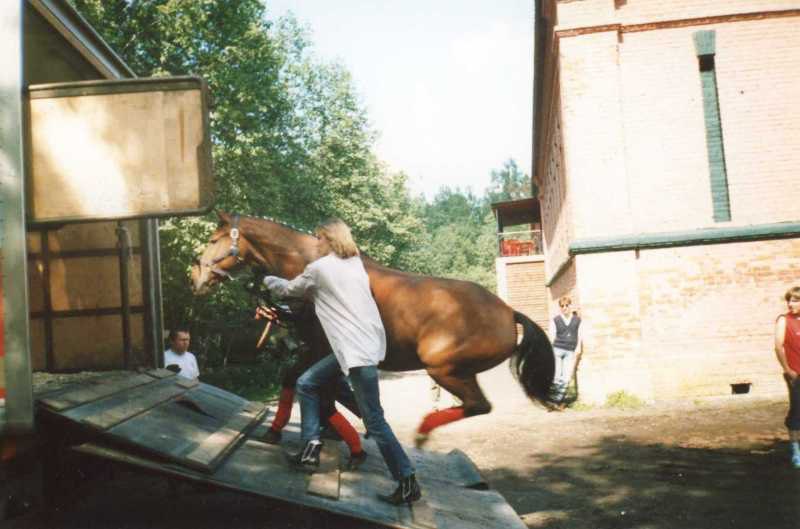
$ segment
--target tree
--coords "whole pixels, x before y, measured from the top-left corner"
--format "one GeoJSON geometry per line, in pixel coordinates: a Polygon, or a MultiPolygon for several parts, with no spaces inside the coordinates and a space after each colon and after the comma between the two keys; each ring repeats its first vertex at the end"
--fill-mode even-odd
{"type": "MultiPolygon", "coordinates": [[[[370,129],[363,104],[358,99],[348,72],[339,65],[317,61],[306,32],[292,17],[268,22],[263,3],[258,0],[195,0],[72,0],[74,4],[139,76],[198,75],[207,80],[213,101],[210,121],[219,209],[275,218],[308,229],[328,216],[339,216],[351,224],[361,246],[371,255],[389,265],[400,265],[422,229],[413,212],[413,202],[406,190],[404,174],[389,174],[371,152],[376,134],[370,129]]],[[[162,275],[165,297],[165,321],[168,327],[180,321],[231,319],[231,315],[249,304],[241,291],[218,289],[209,300],[194,298],[189,291],[188,268],[198,249],[204,244],[216,221],[212,214],[204,218],[172,218],[161,223],[162,275]]]]}
{"type": "Polygon", "coordinates": [[[437,193],[432,202],[419,205],[419,211],[423,216],[426,228],[420,244],[413,253],[414,270],[425,274],[473,281],[493,291],[495,287],[494,260],[495,237],[494,222],[485,198],[475,196],[471,191],[445,187],[437,193]]]}
{"type": "Polygon", "coordinates": [[[532,183],[530,177],[521,170],[513,159],[508,159],[500,170],[491,170],[491,183],[487,193],[487,198],[490,203],[527,198],[535,196],[532,192],[532,183]]]}

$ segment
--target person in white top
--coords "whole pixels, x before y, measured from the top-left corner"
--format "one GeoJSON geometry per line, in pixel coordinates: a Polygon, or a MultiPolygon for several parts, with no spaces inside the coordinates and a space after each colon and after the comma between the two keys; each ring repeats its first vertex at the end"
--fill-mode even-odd
{"type": "Polygon", "coordinates": [[[174,370],[175,368],[169,366],[176,366],[179,368],[178,375],[190,379],[194,380],[199,378],[199,370],[195,355],[188,351],[190,343],[190,332],[184,327],[178,327],[170,331],[169,336],[171,347],[164,352],[164,366],[169,369],[174,370]]]}
{"type": "Polygon", "coordinates": [[[367,430],[375,440],[390,471],[399,484],[392,494],[377,496],[383,500],[394,504],[411,503],[422,496],[411,462],[385,419],[380,402],[377,366],[386,356],[386,335],[378,309],[370,288],[369,279],[348,226],[340,219],[330,219],[316,228],[318,258],[307,265],[302,274],[291,280],[270,276],[264,277],[264,283],[273,294],[286,297],[310,297],[334,353],[322,359],[311,367],[298,379],[296,387],[301,409],[301,438],[306,444],[304,450],[293,457],[293,462],[308,470],[314,470],[319,464],[320,442],[320,390],[338,377],[347,376],[352,387],[367,430]]]}
{"type": "Polygon", "coordinates": [[[553,349],[555,357],[555,371],[552,400],[556,404],[554,409],[561,410],[565,408],[564,399],[568,388],[574,376],[582,354],[582,321],[573,310],[570,296],[563,296],[558,300],[561,313],[550,321],[549,333],[553,343],[553,349]]]}

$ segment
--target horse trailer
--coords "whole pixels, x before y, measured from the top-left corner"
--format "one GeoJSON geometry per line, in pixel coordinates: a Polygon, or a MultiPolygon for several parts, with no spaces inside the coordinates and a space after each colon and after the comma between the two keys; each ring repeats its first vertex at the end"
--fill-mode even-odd
{"type": "MultiPolygon", "coordinates": [[[[213,178],[209,137],[207,88],[201,79],[188,77],[140,79],[66,0],[11,0],[0,11],[2,53],[0,67],[0,489],[15,483],[10,473],[37,442],[34,399],[34,373],[56,374],[158,367],[163,343],[157,217],[206,213],[213,203],[213,178]]],[[[9,495],[0,490],[0,499],[9,495]]]]}

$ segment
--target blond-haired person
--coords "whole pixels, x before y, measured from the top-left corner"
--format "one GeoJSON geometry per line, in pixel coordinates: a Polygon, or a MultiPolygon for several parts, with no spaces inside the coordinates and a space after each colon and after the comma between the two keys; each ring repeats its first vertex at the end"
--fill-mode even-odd
{"type": "Polygon", "coordinates": [[[789,408],[785,422],[789,435],[791,454],[791,463],[794,468],[800,469],[800,383],[798,379],[800,371],[800,285],[787,290],[784,297],[787,304],[787,312],[777,318],[775,328],[775,352],[778,360],[783,370],[783,375],[789,391],[789,408]]]}
{"type": "Polygon", "coordinates": [[[391,494],[378,496],[383,500],[395,504],[410,503],[421,498],[421,491],[415,477],[413,466],[384,417],[380,401],[377,365],[384,359],[386,351],[386,335],[378,309],[370,288],[369,279],[348,226],[339,219],[330,219],[316,228],[318,258],[307,265],[303,273],[291,281],[273,276],[266,277],[263,282],[274,294],[287,297],[310,296],[314,303],[316,312],[334,353],[313,364],[298,380],[296,386],[301,408],[301,438],[305,443],[305,448],[293,458],[297,464],[312,470],[318,466],[321,447],[320,432],[320,391],[341,376],[347,376],[352,387],[367,430],[375,440],[392,475],[398,482],[398,488],[391,494]]]}
{"type": "Polygon", "coordinates": [[[553,409],[564,410],[564,400],[568,388],[573,378],[582,353],[582,343],[581,320],[573,309],[571,297],[563,296],[558,299],[560,314],[551,320],[549,326],[549,333],[552,340],[555,359],[555,374],[553,383],[552,400],[556,405],[553,409]]]}

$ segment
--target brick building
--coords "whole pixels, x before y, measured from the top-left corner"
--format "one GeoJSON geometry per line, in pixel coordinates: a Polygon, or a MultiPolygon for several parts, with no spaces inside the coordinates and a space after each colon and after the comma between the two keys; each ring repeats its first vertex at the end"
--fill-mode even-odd
{"type": "Polygon", "coordinates": [[[800,52],[800,0],[723,2],[708,0],[536,0],[534,177],[540,191],[546,267],[545,278],[552,315],[559,295],[571,294],[589,325],[580,373],[581,396],[595,402],[620,389],[647,399],[730,395],[732,383],[751,382],[754,395],[785,392],[773,351],[772,329],[776,315],[786,309],[781,296],[790,285],[800,284],[800,52]]]}
{"type": "Polygon", "coordinates": [[[495,203],[491,205],[497,223],[498,249],[495,263],[497,295],[516,310],[521,312],[546,329],[548,325],[549,315],[545,277],[545,268],[542,239],[540,206],[537,198],[527,198],[495,203]]]}

